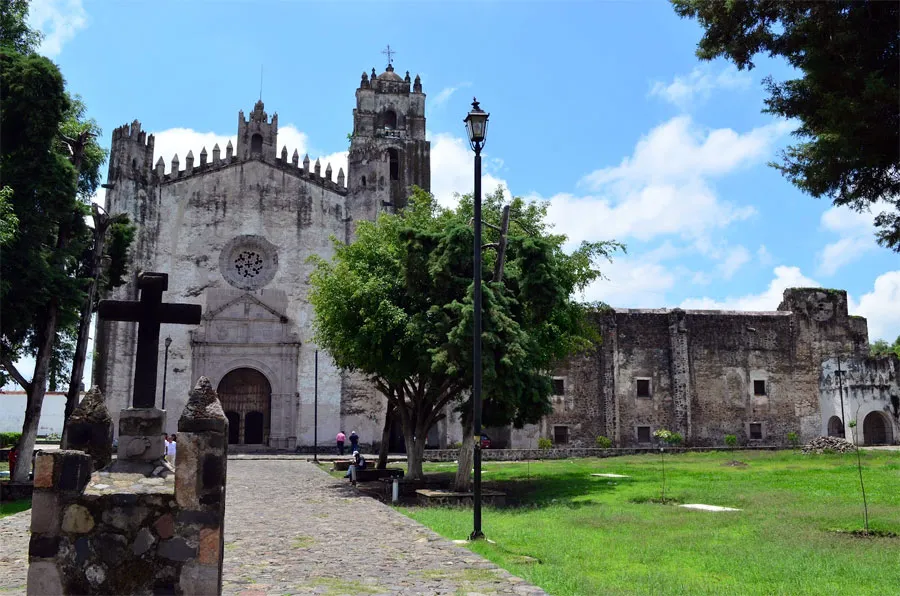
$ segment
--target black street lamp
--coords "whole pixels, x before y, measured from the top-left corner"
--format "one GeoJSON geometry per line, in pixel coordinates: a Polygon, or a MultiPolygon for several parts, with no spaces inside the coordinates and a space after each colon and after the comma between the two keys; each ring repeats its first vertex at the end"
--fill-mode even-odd
{"type": "Polygon", "coordinates": [[[164,342],[165,344],[164,369],[164,374],[162,394],[162,402],[161,409],[165,410],[166,387],[167,377],[167,367],[169,348],[172,342],[171,337],[166,337],[164,342]]]}
{"type": "Polygon", "coordinates": [[[482,212],[481,189],[481,151],[485,142],[489,114],[481,110],[477,99],[473,98],[472,109],[464,120],[471,146],[475,153],[474,172],[474,238],[473,255],[474,271],[473,275],[474,285],[473,357],[473,398],[474,454],[474,493],[473,497],[474,527],[469,540],[483,539],[484,535],[481,528],[481,470],[482,374],[481,339],[482,331],[482,212]]]}
{"type": "Polygon", "coordinates": [[[317,454],[318,434],[318,354],[318,350],[315,350],[314,379],[314,443],[313,447],[314,455],[313,461],[318,464],[317,454]]]}

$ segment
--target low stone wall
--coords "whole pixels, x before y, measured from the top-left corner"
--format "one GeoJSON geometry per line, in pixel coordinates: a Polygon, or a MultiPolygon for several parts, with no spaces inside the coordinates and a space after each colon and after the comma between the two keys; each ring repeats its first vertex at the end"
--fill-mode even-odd
{"type": "MultiPolygon", "coordinates": [[[[482,461],[515,461],[560,459],[594,457],[601,458],[651,453],[658,453],[660,448],[624,448],[620,449],[580,448],[565,448],[561,449],[482,449],[482,461]]],[[[457,461],[459,449],[445,449],[443,450],[424,450],[424,461],[438,462],[457,461]]],[[[703,447],[699,448],[666,448],[666,453],[695,452],[728,451],[727,447],[703,447]]],[[[743,447],[739,450],[778,450],[784,447],[772,446],[762,446],[758,447],[743,447]]]]}
{"type": "Polygon", "coordinates": [[[27,593],[31,595],[118,594],[220,594],[224,539],[223,532],[227,454],[227,421],[210,383],[201,377],[178,423],[178,452],[174,476],[158,477],[152,475],[93,470],[96,457],[75,449],[44,452],[36,458],[27,593]]]}

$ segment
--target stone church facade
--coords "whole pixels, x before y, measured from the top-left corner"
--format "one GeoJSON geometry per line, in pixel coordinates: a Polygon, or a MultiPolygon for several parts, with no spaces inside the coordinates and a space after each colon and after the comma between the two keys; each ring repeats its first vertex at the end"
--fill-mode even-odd
{"type": "MultiPolygon", "coordinates": [[[[425,97],[419,77],[399,76],[390,65],[382,74],[363,74],[357,89],[347,173],[278,146],[278,115],[269,116],[260,100],[249,114],[239,113],[237,143],[185,155],[183,167],[176,154],[168,174],[162,156],[154,163],[154,140],[136,121],[113,131],[105,208],[111,213],[127,213],[139,229],[131,253],[133,279],[109,297],[137,300],[136,274],[154,270],[170,276],[165,301],[201,304],[204,314],[200,326],[163,325],[162,336],[171,338],[167,367],[159,369],[157,405],[165,394],[166,410],[181,411],[195,379],[205,374],[217,389],[230,422],[230,442],[291,450],[313,445],[315,408],[320,445],[330,445],[336,432],[356,430],[365,444],[381,439],[385,402],[365,380],[338,370],[312,342],[312,308],[307,299],[310,255],[333,256],[332,236],[349,243],[358,221],[374,219],[381,211],[403,208],[411,185],[430,188],[430,145],[425,136],[425,97]]],[[[867,336],[865,320],[848,316],[845,293],[789,291],[779,311],[766,313],[618,310],[596,315],[604,343],[593,353],[572,358],[555,372],[554,412],[540,424],[522,429],[490,429],[497,446],[534,447],[539,436],[549,436],[559,443],[592,446],[598,434],[608,436],[621,446],[646,444],[646,433],[663,426],[679,430],[694,444],[721,443],[721,435],[745,433],[747,441],[782,442],[787,431],[821,435],[834,411],[832,365],[842,356],[845,369],[857,371],[845,381],[872,387],[864,401],[877,410],[897,392],[899,366],[896,359],[875,365],[866,362],[867,336]]],[[[131,400],[137,325],[123,322],[101,322],[97,329],[94,379],[103,389],[114,418],[131,400]]],[[[431,445],[445,447],[459,440],[462,431],[451,414],[428,435],[431,445]]],[[[889,440],[900,435],[889,412],[884,417],[889,440]]],[[[169,432],[175,432],[175,419],[168,420],[169,432]]]]}

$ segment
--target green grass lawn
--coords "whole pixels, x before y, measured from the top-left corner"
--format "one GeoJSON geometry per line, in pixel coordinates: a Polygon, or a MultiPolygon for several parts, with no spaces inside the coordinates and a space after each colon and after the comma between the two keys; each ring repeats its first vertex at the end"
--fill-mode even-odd
{"type": "MultiPolygon", "coordinates": [[[[682,503],[699,503],[735,507],[743,511],[722,513],[696,511],[646,501],[660,496],[661,478],[659,456],[642,456],[521,463],[485,463],[484,486],[506,491],[514,503],[502,509],[486,508],[483,517],[483,532],[497,544],[478,542],[468,547],[554,595],[796,594],[900,594],[900,538],[861,538],[832,531],[862,529],[863,513],[855,454],[810,455],[788,452],[736,452],[735,458],[750,464],[741,468],[722,465],[732,457],[725,453],[691,453],[666,456],[667,494],[682,503]],[[597,472],[625,474],[631,478],[609,479],[589,476],[597,472]]],[[[871,528],[900,533],[900,452],[873,451],[862,454],[871,528]]],[[[472,529],[471,509],[408,507],[401,511],[450,539],[466,538],[472,529]]],[[[429,464],[425,471],[451,471],[455,464],[429,464]]]]}
{"type": "Polygon", "coordinates": [[[31,508],[31,499],[20,500],[5,502],[0,502],[0,518],[4,517],[27,510],[31,508]]]}

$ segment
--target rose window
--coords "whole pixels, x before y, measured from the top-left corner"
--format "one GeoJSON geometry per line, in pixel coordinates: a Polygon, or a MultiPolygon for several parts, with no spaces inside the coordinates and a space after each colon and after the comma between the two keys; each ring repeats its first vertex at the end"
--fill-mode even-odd
{"type": "Polygon", "coordinates": [[[277,247],[261,236],[249,235],[235,237],[224,246],[220,258],[220,271],[227,282],[234,287],[247,290],[261,289],[274,279],[278,266],[277,247]]]}
{"type": "Polygon", "coordinates": [[[234,261],[235,268],[238,274],[245,278],[253,278],[259,275],[263,268],[264,263],[263,259],[257,252],[249,250],[245,250],[239,252],[234,261]]]}

